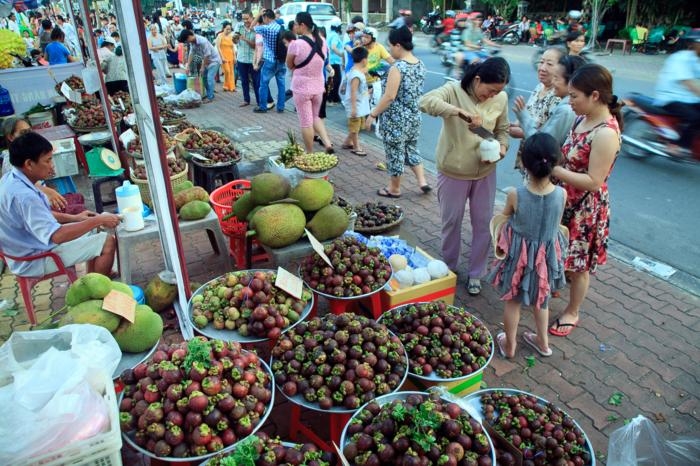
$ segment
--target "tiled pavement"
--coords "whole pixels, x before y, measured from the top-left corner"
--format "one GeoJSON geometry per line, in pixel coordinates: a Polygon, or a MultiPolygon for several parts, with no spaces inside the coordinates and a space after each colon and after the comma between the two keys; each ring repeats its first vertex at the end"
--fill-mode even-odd
{"type": "MultiPolygon", "coordinates": [[[[627,420],[641,413],[653,420],[667,438],[683,435],[696,435],[700,429],[698,410],[700,372],[696,361],[700,358],[700,298],[611,258],[592,280],[590,292],[584,304],[581,325],[567,338],[551,338],[554,356],[547,358],[536,357],[534,366],[529,367],[526,358],[534,353],[519,340],[516,359],[508,361],[495,357],[484,375],[484,382],[491,387],[513,387],[529,391],[562,405],[580,423],[604,462],[609,435],[627,420]],[[619,406],[610,405],[608,400],[617,391],[624,395],[619,406]]],[[[243,95],[240,91],[232,94],[218,91],[214,103],[186,111],[190,120],[204,127],[218,127],[234,137],[244,151],[246,161],[241,167],[243,175],[261,172],[264,158],[276,154],[289,128],[299,133],[297,118],[289,101],[285,113],[254,114],[251,107],[238,108],[243,95]]],[[[364,138],[370,156],[362,158],[339,149],[340,164],[331,173],[337,192],[352,202],[378,200],[375,191],[387,183],[387,174],[375,169],[375,164],[383,159],[383,150],[374,138],[364,138]]],[[[403,182],[403,196],[397,203],[405,209],[406,217],[398,232],[435,256],[440,256],[439,221],[435,194],[423,195],[410,175],[403,182]]],[[[477,298],[468,296],[464,287],[466,268],[463,261],[459,268],[457,304],[470,307],[485,321],[494,335],[502,326],[502,304],[488,285],[477,298]]],[[[223,272],[222,264],[212,253],[205,235],[199,233],[184,236],[188,266],[193,280],[205,281],[223,272]]],[[[5,272],[0,281],[0,298],[10,301],[10,310],[0,311],[0,340],[4,341],[13,330],[26,330],[28,325],[13,277],[5,272]]],[[[133,266],[134,283],[143,285],[163,267],[159,254],[148,253],[161,248],[154,242],[141,245],[136,257],[144,258],[133,266]]],[[[66,282],[56,279],[50,294],[48,284],[35,288],[34,299],[40,318],[62,305],[66,282]]],[[[271,429],[284,438],[287,432],[285,408],[277,407],[272,417],[271,429]]],[[[345,128],[330,127],[329,133],[337,148],[345,136],[345,128]]],[[[470,242],[469,226],[465,219],[463,242],[463,258],[468,254],[470,242]]],[[[564,308],[564,299],[554,299],[550,307],[553,317],[564,308]]],[[[521,330],[533,326],[530,311],[523,311],[521,330]]],[[[138,464],[140,460],[125,455],[125,464],[138,464]]],[[[428,182],[435,187],[435,176],[429,173],[428,182]]],[[[178,338],[170,329],[168,338],[178,338]]]]}

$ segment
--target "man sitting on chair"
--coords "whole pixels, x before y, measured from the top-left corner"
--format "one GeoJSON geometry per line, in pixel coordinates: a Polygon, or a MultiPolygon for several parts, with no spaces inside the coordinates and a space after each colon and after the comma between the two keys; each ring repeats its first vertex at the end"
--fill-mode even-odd
{"type": "MultiPolygon", "coordinates": [[[[116,238],[104,232],[92,233],[97,227],[114,228],[121,222],[117,215],[107,213],[98,215],[87,210],[75,215],[52,212],[46,196],[35,185],[37,181],[51,178],[53,171],[53,147],[47,139],[35,132],[29,132],[15,139],[9,147],[10,164],[14,167],[0,179],[0,248],[4,253],[17,257],[26,257],[49,251],[56,253],[67,267],[87,261],[87,271],[107,275],[111,273],[116,247],[116,238]]],[[[33,261],[14,261],[8,258],[7,262],[10,269],[14,274],[27,277],[47,275],[57,270],[53,260],[49,258],[33,261]]]]}

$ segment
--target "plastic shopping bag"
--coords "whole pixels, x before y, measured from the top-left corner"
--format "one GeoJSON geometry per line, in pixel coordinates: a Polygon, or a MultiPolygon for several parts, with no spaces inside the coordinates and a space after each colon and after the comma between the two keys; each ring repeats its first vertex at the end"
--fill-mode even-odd
{"type": "Polygon", "coordinates": [[[641,415],[639,415],[626,425],[614,431],[609,440],[607,466],[634,466],[638,465],[659,466],[684,466],[696,464],[700,464],[700,438],[682,438],[675,440],[665,440],[653,422],[641,415]]]}
{"type": "Polygon", "coordinates": [[[28,332],[15,332],[0,349],[0,420],[0,465],[21,464],[21,459],[56,450],[70,443],[92,437],[109,429],[109,409],[103,397],[106,382],[111,382],[111,375],[121,359],[121,353],[115,340],[106,329],[93,325],[81,324],[66,326],[58,329],[28,332]]]}

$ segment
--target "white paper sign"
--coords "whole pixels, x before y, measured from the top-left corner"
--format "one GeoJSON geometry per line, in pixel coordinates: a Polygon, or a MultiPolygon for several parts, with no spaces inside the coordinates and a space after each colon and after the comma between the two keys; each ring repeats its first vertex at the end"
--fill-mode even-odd
{"type": "Polygon", "coordinates": [[[294,275],[282,267],[278,267],[276,278],[274,286],[281,289],[297,299],[301,299],[303,288],[303,281],[298,276],[294,275]]]}
{"type": "Polygon", "coordinates": [[[64,81],[60,88],[61,92],[69,101],[80,104],[82,103],[82,97],[81,93],[75,91],[64,81]]]}
{"type": "Polygon", "coordinates": [[[308,229],[305,229],[305,231],[314,251],[318,253],[321,258],[332,268],[334,268],[330,260],[324,251],[324,247],[322,243],[318,241],[308,229]]]}
{"type": "Polygon", "coordinates": [[[90,66],[83,69],[82,73],[82,77],[86,93],[91,94],[96,92],[100,90],[100,82],[98,72],[96,67],[90,66]]]}

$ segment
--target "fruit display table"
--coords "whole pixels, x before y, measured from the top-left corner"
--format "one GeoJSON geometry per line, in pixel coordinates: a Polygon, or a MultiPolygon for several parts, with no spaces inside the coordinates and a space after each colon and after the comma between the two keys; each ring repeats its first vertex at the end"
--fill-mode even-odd
{"type": "MultiPolygon", "coordinates": [[[[121,280],[125,283],[131,283],[131,249],[141,242],[158,238],[159,231],[155,216],[150,216],[144,219],[145,227],[137,231],[127,231],[123,225],[119,225],[116,230],[118,250],[118,257],[121,274],[121,280]]],[[[179,227],[181,232],[198,231],[203,229],[207,231],[207,234],[213,250],[216,254],[223,255],[226,268],[230,270],[232,268],[230,257],[227,253],[228,249],[226,240],[223,234],[217,216],[212,210],[206,217],[200,220],[186,221],[179,221],[179,227]]]]}

